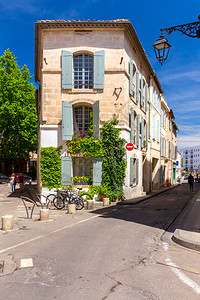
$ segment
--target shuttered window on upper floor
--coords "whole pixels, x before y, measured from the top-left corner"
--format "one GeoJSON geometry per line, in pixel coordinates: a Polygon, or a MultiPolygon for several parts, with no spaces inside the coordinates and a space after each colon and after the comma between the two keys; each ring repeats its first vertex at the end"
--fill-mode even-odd
{"type": "Polygon", "coordinates": [[[99,101],[97,101],[92,105],[94,106],[84,105],[72,106],[72,104],[68,102],[64,101],[62,103],[62,139],[65,140],[72,140],[72,136],[73,134],[78,135],[82,137],[86,137],[88,133],[88,128],[89,128],[91,112],[93,111],[93,136],[95,140],[99,140],[99,101]]]}
{"type": "Polygon", "coordinates": [[[94,52],[94,55],[90,55],[86,53],[80,53],[73,56],[71,52],[63,50],[61,53],[62,80],[62,89],[72,89],[72,87],[75,89],[104,89],[104,83],[105,55],[104,50],[94,52]]]}

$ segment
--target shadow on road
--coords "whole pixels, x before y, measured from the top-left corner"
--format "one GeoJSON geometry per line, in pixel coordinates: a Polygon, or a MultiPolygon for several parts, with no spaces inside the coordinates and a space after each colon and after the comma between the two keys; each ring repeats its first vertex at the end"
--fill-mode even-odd
{"type": "Polygon", "coordinates": [[[173,189],[167,191],[152,198],[146,200],[140,203],[134,204],[127,204],[124,201],[124,205],[108,206],[110,207],[95,210],[90,213],[95,214],[100,214],[102,218],[113,218],[120,219],[127,222],[132,222],[140,224],[147,226],[158,228],[171,232],[170,226],[181,212],[200,189],[200,185],[195,184],[194,188],[194,192],[190,192],[188,185],[180,185],[173,189]]]}

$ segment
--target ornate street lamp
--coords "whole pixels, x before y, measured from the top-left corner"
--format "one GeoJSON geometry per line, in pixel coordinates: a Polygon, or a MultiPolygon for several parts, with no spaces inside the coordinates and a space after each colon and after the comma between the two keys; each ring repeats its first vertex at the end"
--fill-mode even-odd
{"type": "Polygon", "coordinates": [[[168,35],[177,30],[190,37],[195,38],[200,38],[200,16],[200,14],[198,18],[199,20],[199,21],[182,25],[175,26],[167,28],[161,29],[161,36],[157,39],[153,45],[156,57],[161,64],[167,59],[169,52],[169,50],[171,46],[168,42],[168,40],[164,37],[163,33],[164,29],[168,35]]]}

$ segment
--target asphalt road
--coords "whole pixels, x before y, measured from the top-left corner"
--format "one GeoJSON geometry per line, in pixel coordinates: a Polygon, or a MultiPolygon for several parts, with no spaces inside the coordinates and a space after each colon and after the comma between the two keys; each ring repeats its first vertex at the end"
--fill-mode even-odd
{"type": "MultiPolygon", "coordinates": [[[[195,194],[189,192],[188,185],[183,185],[136,205],[114,206],[90,212],[81,212],[74,217],[69,216],[73,221],[71,225],[66,226],[60,222],[60,230],[53,231],[49,234],[45,234],[36,239],[9,249],[3,252],[14,255],[14,259],[17,263],[22,258],[33,258],[33,268],[18,269],[12,274],[0,278],[0,289],[1,299],[12,300],[41,299],[49,300],[53,299],[66,300],[130,300],[134,299],[139,300],[148,299],[175,300],[191,299],[195,300],[200,298],[200,258],[199,253],[187,250],[173,244],[169,245],[161,240],[162,235],[167,231],[170,235],[170,226],[186,204],[195,194]]],[[[13,245],[20,243],[20,234],[18,238],[13,232],[13,245]]],[[[29,238],[36,233],[33,228],[30,232],[24,232],[29,238]]],[[[195,184],[195,192],[199,191],[199,186],[195,184]]],[[[1,249],[6,246],[1,244],[1,249]]]]}

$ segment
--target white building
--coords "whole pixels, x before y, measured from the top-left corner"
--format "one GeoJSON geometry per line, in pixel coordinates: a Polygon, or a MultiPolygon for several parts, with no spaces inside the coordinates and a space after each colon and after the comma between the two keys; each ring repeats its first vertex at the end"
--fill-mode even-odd
{"type": "Polygon", "coordinates": [[[200,170],[200,146],[194,146],[196,147],[191,147],[184,150],[183,153],[183,169],[187,171],[194,170],[200,170]]]}

